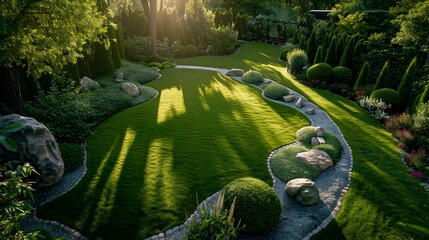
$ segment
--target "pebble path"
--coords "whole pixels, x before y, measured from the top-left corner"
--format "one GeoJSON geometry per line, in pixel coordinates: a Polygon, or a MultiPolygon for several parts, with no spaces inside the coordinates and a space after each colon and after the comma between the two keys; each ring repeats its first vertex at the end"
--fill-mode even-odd
{"type": "MultiPolygon", "coordinates": [[[[241,237],[242,239],[257,240],[261,239],[284,240],[301,239],[308,240],[312,236],[324,228],[333,220],[340,210],[344,197],[350,187],[353,161],[352,156],[352,152],[338,127],[326,113],[318,107],[293,90],[289,89],[290,93],[295,95],[295,101],[289,103],[268,99],[262,94],[264,98],[289,107],[295,108],[307,116],[310,120],[313,126],[320,126],[337,136],[343,148],[343,151],[339,161],[335,166],[322,172],[314,181],[319,189],[320,195],[320,200],[318,204],[311,206],[302,206],[293,199],[287,197],[284,190],[286,184],[273,175],[271,168],[271,159],[276,152],[286,146],[282,146],[272,151],[267,158],[267,167],[273,179],[273,188],[281,201],[283,208],[280,222],[274,230],[266,235],[258,237],[241,237]],[[302,99],[303,106],[299,108],[294,107],[298,98],[302,99]]],[[[208,209],[215,204],[220,193],[220,190],[210,196],[201,203],[190,217],[182,225],[174,227],[162,233],[147,238],[144,240],[177,240],[182,238],[186,233],[186,226],[198,219],[202,208],[208,209]]],[[[34,214],[33,216],[22,223],[26,229],[42,228],[47,229],[54,233],[57,237],[64,236],[71,240],[78,239],[88,239],[78,232],[60,223],[53,221],[38,219],[34,214]]],[[[86,172],[86,166],[81,167],[73,173],[79,176],[76,181],[71,182],[71,180],[65,181],[68,188],[62,187],[63,191],[53,190],[53,193],[48,193],[45,201],[56,197],[64,193],[75,185],[86,172]]],[[[224,75],[230,70],[216,68],[179,65],[175,68],[213,71],[218,72],[224,75]]],[[[236,80],[242,82],[240,77],[231,77],[236,80]]],[[[265,79],[266,83],[273,80],[265,79]]]]}

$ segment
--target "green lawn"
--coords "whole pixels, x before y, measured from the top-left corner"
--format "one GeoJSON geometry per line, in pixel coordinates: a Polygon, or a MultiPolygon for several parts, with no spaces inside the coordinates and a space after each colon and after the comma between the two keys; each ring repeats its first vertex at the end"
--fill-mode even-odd
{"type": "Polygon", "coordinates": [[[346,196],[343,206],[335,221],[330,224],[328,229],[320,234],[314,239],[429,239],[429,194],[407,173],[407,169],[401,162],[396,144],[394,140],[380,123],[372,119],[354,103],[328,92],[311,89],[297,82],[287,73],[283,63],[276,59],[279,53],[278,47],[257,43],[250,43],[243,46],[239,53],[229,57],[213,57],[213,61],[208,57],[181,60],[178,64],[202,65],[216,67],[226,67],[225,64],[231,64],[228,68],[245,68],[244,63],[251,63],[252,68],[261,72],[267,77],[277,81],[284,85],[297,91],[326,111],[341,130],[353,151],[354,164],[351,188],[346,196]],[[248,55],[261,56],[265,61],[258,64],[254,57],[248,55]]]}
{"type": "Polygon", "coordinates": [[[88,146],[88,172],[80,183],[70,192],[41,208],[38,212],[40,218],[56,220],[80,231],[92,239],[134,239],[140,239],[183,223],[196,207],[196,193],[200,201],[220,189],[229,182],[239,177],[252,176],[271,184],[271,179],[266,166],[266,158],[274,148],[296,141],[295,132],[303,126],[309,125],[308,119],[296,110],[264,100],[261,96],[261,91],[216,73],[205,71],[176,69],[162,71],[163,77],[149,84],[160,92],[158,98],[116,114],[101,124],[89,139],[88,146]]]}

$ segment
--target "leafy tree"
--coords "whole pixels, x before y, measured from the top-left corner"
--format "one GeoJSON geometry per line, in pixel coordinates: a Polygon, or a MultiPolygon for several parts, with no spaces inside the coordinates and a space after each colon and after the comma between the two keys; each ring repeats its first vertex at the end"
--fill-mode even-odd
{"type": "Polygon", "coordinates": [[[354,92],[358,91],[360,86],[367,84],[368,84],[368,78],[370,65],[368,61],[366,61],[363,65],[360,72],[358,77],[354,85],[353,90],[354,92]]]}
{"type": "Polygon", "coordinates": [[[69,63],[76,63],[77,59],[82,56],[83,51],[89,42],[97,41],[100,34],[102,34],[107,30],[103,26],[104,17],[97,11],[95,1],[89,0],[24,0],[20,1],[10,0],[3,0],[0,5],[0,74],[2,78],[1,83],[7,89],[11,96],[9,104],[16,112],[23,114],[20,92],[20,85],[17,78],[18,68],[24,68],[27,74],[37,79],[44,74],[57,74],[69,63]]]}
{"type": "Polygon", "coordinates": [[[389,62],[386,61],[380,73],[372,90],[372,92],[379,89],[387,87],[386,86],[387,81],[389,66],[389,62]]]}
{"type": "MultiPolygon", "coordinates": [[[[194,36],[197,44],[206,43],[207,39],[207,35],[209,31],[213,24],[213,21],[210,21],[206,10],[202,1],[203,0],[189,0],[185,8],[186,23],[190,30],[190,34],[193,33],[198,33],[194,36]]],[[[226,13],[229,19],[229,16],[232,12],[227,11],[226,13]]],[[[231,21],[228,25],[232,24],[232,15],[230,15],[231,21]]]]}
{"type": "Polygon", "coordinates": [[[398,16],[394,22],[400,26],[400,30],[392,40],[392,42],[397,43],[409,47],[413,47],[429,53],[429,19],[428,15],[429,9],[429,0],[428,0],[417,3],[414,7],[409,9],[408,14],[398,16]]]}
{"type": "Polygon", "coordinates": [[[413,83],[415,79],[416,72],[417,58],[415,57],[411,62],[408,68],[403,76],[402,80],[398,88],[398,93],[401,97],[402,105],[404,109],[410,104],[411,98],[411,94],[413,83]]]}

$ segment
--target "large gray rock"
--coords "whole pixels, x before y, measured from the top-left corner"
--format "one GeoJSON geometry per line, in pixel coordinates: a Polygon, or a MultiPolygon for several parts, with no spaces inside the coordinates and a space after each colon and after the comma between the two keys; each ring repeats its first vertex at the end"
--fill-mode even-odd
{"type": "Polygon", "coordinates": [[[140,94],[139,91],[138,87],[135,84],[131,83],[123,83],[122,86],[122,90],[123,90],[133,97],[135,97],[139,95],[140,94]]]}
{"type": "Polygon", "coordinates": [[[299,98],[295,104],[295,107],[298,108],[302,108],[304,105],[302,101],[303,101],[301,97],[299,97],[299,98]]]}
{"type": "Polygon", "coordinates": [[[95,81],[85,76],[81,79],[79,84],[87,91],[93,91],[102,87],[95,81]]]}
{"type": "Polygon", "coordinates": [[[317,187],[314,182],[309,179],[303,178],[298,178],[296,179],[290,180],[286,185],[285,189],[286,193],[289,197],[296,198],[297,201],[304,205],[310,205],[317,204],[319,200],[319,191],[317,187]]]}
{"type": "Polygon", "coordinates": [[[324,128],[319,126],[320,127],[316,127],[315,129],[315,133],[317,136],[318,137],[322,137],[324,136],[326,132],[324,128]]]}
{"type": "Polygon", "coordinates": [[[333,166],[333,162],[330,156],[325,152],[321,150],[316,149],[312,149],[312,150],[305,152],[301,152],[296,155],[296,159],[304,162],[308,165],[316,170],[321,171],[322,171],[332,166],[333,166]]]}
{"type": "Polygon", "coordinates": [[[123,81],[124,79],[124,73],[120,72],[116,72],[116,79],[115,77],[116,81],[123,81]]]}
{"type": "Polygon", "coordinates": [[[226,74],[228,76],[235,76],[239,77],[243,76],[244,72],[244,70],[240,69],[233,69],[229,70],[226,74]]]}
{"type": "Polygon", "coordinates": [[[44,125],[33,118],[25,117],[16,114],[12,114],[3,117],[0,121],[0,128],[7,126],[14,123],[19,123],[24,126],[21,130],[13,133],[9,133],[8,136],[14,139],[17,143],[17,152],[12,152],[7,150],[0,145],[0,158],[4,158],[6,160],[18,160],[22,163],[28,162],[41,174],[34,179],[37,184],[37,186],[42,187],[54,185],[62,178],[64,171],[64,165],[59,147],[52,133],[44,125]]]}
{"type": "Polygon", "coordinates": [[[291,94],[283,96],[283,98],[285,102],[293,102],[295,99],[295,95],[291,94]]]}

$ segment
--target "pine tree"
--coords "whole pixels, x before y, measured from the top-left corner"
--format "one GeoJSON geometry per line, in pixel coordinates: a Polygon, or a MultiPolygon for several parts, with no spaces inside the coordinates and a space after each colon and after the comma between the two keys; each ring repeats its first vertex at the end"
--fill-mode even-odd
{"type": "Polygon", "coordinates": [[[380,73],[372,90],[373,93],[376,90],[386,87],[387,80],[388,74],[389,65],[388,61],[386,61],[380,73]]]}
{"type": "Polygon", "coordinates": [[[321,63],[323,62],[323,46],[321,46],[319,45],[317,50],[316,55],[314,59],[314,64],[321,63]]]}
{"type": "Polygon", "coordinates": [[[315,29],[312,30],[314,31],[312,31],[309,39],[308,39],[306,51],[308,56],[308,59],[309,63],[313,63],[316,53],[317,49],[316,40],[316,36],[315,29]]]}
{"type": "Polygon", "coordinates": [[[333,37],[332,38],[329,46],[325,57],[325,61],[323,62],[327,63],[332,66],[335,66],[335,55],[336,43],[336,39],[337,38],[333,37]]]}
{"type": "Polygon", "coordinates": [[[398,94],[400,95],[403,109],[406,109],[409,105],[411,101],[411,92],[413,84],[413,82],[415,79],[417,60],[416,56],[414,58],[409,65],[404,75],[398,88],[398,94]]]}
{"type": "Polygon", "coordinates": [[[366,61],[363,65],[360,72],[358,77],[354,85],[353,90],[354,92],[358,91],[360,86],[367,84],[368,84],[368,82],[369,70],[370,66],[368,61],[366,61]]]}

